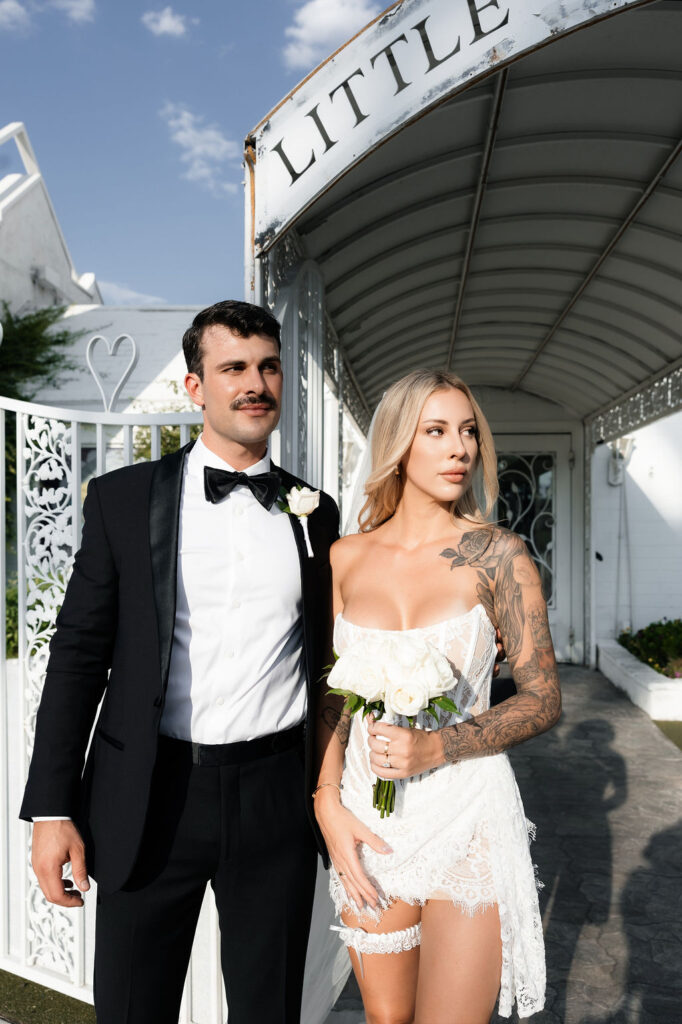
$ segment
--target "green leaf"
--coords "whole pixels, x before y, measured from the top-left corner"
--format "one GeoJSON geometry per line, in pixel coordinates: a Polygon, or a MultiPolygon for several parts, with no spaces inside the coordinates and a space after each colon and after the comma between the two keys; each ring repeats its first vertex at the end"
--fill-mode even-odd
{"type": "Polygon", "coordinates": [[[434,704],[443,710],[455,713],[459,713],[458,709],[454,702],[449,697],[441,696],[434,699],[434,704]]]}
{"type": "Polygon", "coordinates": [[[430,705],[424,709],[424,713],[429,715],[435,719],[436,723],[439,723],[439,718],[437,713],[430,705]]]}
{"type": "Polygon", "coordinates": [[[327,694],[332,694],[339,695],[343,696],[347,698],[353,695],[351,691],[346,690],[338,688],[332,688],[327,691],[327,694]]]}

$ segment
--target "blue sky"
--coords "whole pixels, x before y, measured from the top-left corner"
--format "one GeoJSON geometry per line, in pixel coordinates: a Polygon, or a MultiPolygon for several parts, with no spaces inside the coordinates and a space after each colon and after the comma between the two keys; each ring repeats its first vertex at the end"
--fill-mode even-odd
{"type": "MultiPolygon", "coordinates": [[[[122,303],[208,304],[222,297],[243,295],[243,207],[241,154],[244,135],[321,59],[371,19],[383,6],[370,0],[226,0],[177,0],[171,5],[123,0],[0,0],[0,127],[12,121],[24,121],[78,272],[95,272],[107,302],[122,303]]],[[[11,169],[7,145],[0,152],[0,177],[11,169]]]]}

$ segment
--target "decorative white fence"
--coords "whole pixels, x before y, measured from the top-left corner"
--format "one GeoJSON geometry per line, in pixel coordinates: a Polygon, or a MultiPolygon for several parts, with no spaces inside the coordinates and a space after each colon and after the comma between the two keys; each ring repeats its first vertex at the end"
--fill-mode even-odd
{"type": "MultiPolygon", "coordinates": [[[[96,885],[88,892],[84,910],[67,910],[45,902],[30,864],[31,825],[17,819],[29,764],[50,639],[80,538],[82,500],[89,477],[146,458],[154,458],[190,440],[192,429],[201,423],[198,413],[135,414],[91,413],[0,398],[0,502],[3,542],[0,554],[0,579],[16,576],[17,636],[16,657],[6,658],[7,598],[13,591],[0,591],[0,968],[82,1000],[92,1002],[96,885]],[[16,486],[6,486],[15,471],[16,486]],[[15,467],[6,464],[8,450],[15,467]]],[[[221,973],[219,927],[210,889],[201,913],[183,999],[179,1024],[224,1024],[227,1014],[221,973]]],[[[345,981],[347,956],[337,956],[337,942],[330,943],[331,906],[326,895],[326,873],[319,872],[315,925],[310,947],[303,1017],[307,1024],[319,1024],[325,1015],[321,1008],[337,994],[345,981]],[[324,977],[327,991],[320,993],[320,977],[324,977]]]]}
{"type": "MultiPolygon", "coordinates": [[[[89,477],[143,458],[158,458],[163,449],[186,443],[201,417],[193,413],[140,414],[90,413],[0,398],[0,499],[4,541],[0,558],[0,577],[16,576],[16,599],[11,588],[0,595],[0,820],[2,827],[0,846],[0,967],[81,999],[91,1001],[96,886],[87,894],[85,911],[69,911],[45,902],[30,864],[31,827],[17,817],[31,753],[50,639],[80,538],[82,499],[89,477]],[[7,597],[17,600],[16,658],[6,659],[7,597]],[[14,465],[7,466],[7,455],[14,439],[14,465]],[[11,474],[16,473],[16,486],[6,493],[11,474]]],[[[207,905],[200,929],[202,954],[189,975],[182,1022],[223,1021],[216,920],[207,905]]]]}

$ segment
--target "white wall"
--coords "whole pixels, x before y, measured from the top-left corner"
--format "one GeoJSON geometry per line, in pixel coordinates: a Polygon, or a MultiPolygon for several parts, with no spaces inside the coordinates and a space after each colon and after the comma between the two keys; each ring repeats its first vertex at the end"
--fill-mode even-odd
{"type": "MultiPolygon", "coordinates": [[[[96,335],[103,335],[112,345],[119,335],[128,334],[136,340],[139,356],[138,361],[121,392],[114,412],[142,411],[195,410],[184,393],[182,383],[186,370],[182,349],[182,335],[201,307],[171,307],[165,309],[103,306],[71,307],[65,315],[64,324],[73,331],[84,331],[83,335],[73,346],[69,357],[81,368],[74,374],[67,374],[57,387],[44,388],[36,399],[40,402],[72,408],[97,411],[103,408],[99,390],[86,364],[86,349],[89,339],[96,335]]],[[[92,361],[102,380],[105,393],[109,397],[130,360],[132,349],[128,341],[121,342],[115,355],[109,355],[105,342],[99,341],[93,348],[92,361]]]]}
{"type": "MultiPolygon", "coordinates": [[[[0,298],[8,302],[14,312],[54,305],[101,302],[101,295],[94,275],[90,273],[78,275],[74,267],[43,181],[38,172],[32,175],[13,174],[0,178],[0,298]]],[[[10,138],[8,145],[14,145],[10,138]]]]}
{"type": "Polygon", "coordinates": [[[607,445],[598,446],[592,461],[593,501],[593,547],[603,558],[594,562],[596,637],[612,638],[626,625],[636,630],[664,617],[671,619],[682,615],[682,412],[678,412],[627,435],[634,439],[634,446],[626,468],[623,486],[610,486],[607,481],[610,450],[607,445]],[[628,567],[632,568],[632,587],[628,578],[628,567]]]}

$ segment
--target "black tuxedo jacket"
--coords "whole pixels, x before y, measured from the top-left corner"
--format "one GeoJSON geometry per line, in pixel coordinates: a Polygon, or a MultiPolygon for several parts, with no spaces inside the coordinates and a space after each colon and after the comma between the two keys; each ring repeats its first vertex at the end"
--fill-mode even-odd
{"type": "MultiPolygon", "coordinates": [[[[51,644],[44,689],[37,716],[34,748],[20,816],[28,821],[35,816],[61,815],[73,817],[85,838],[88,869],[105,892],[117,891],[130,876],[142,837],[157,746],[158,729],[165,698],[175,620],[179,515],[184,458],[191,444],[157,461],[126,467],[91,480],[86,497],[82,540],[51,644]],[[85,755],[95,716],[104,696],[85,765],[85,755]]],[[[300,558],[303,602],[304,656],[308,696],[306,736],[306,795],[309,818],[324,859],[327,854],[314,818],[311,799],[316,706],[321,687],[320,678],[330,649],[331,591],[329,548],[338,535],[339,515],[334,501],[322,491],[319,508],[307,519],[313,557],[308,555],[301,523],[295,515],[289,515],[300,558]]],[[[304,483],[279,468],[285,489],[304,483]]]]}

